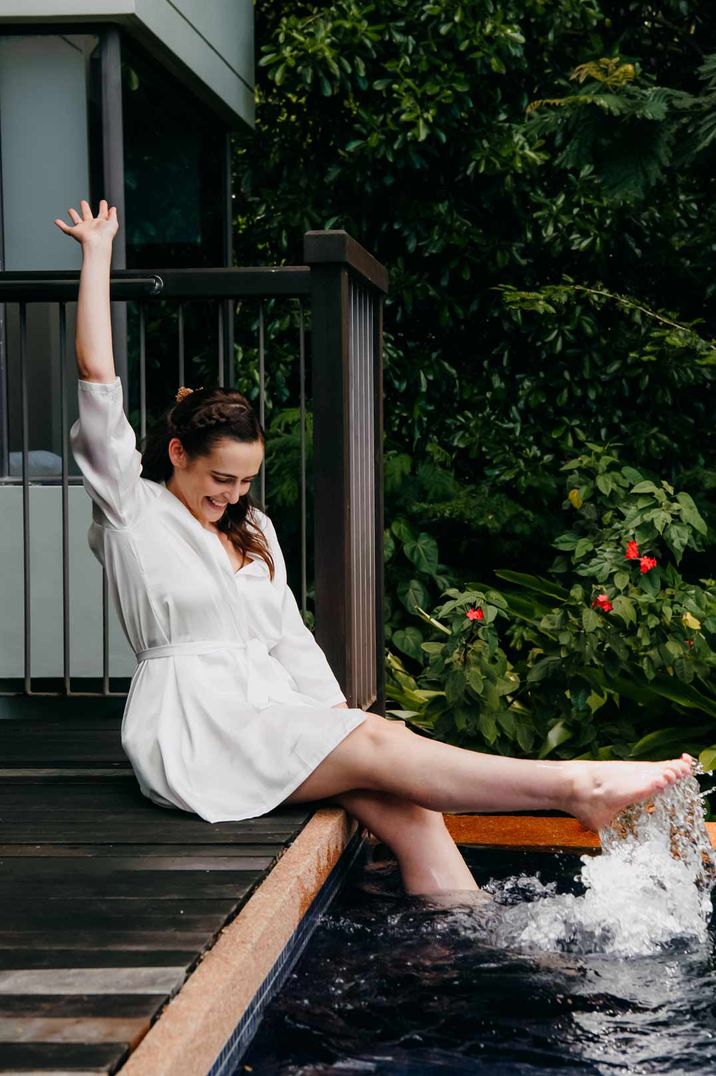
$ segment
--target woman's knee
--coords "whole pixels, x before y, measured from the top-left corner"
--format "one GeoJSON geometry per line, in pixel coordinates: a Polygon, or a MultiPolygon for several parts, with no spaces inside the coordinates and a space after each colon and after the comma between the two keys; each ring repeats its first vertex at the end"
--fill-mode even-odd
{"type": "Polygon", "coordinates": [[[386,738],[392,739],[397,735],[404,736],[413,733],[407,727],[405,722],[389,719],[371,712],[365,712],[365,721],[361,727],[367,734],[371,734],[372,742],[379,743],[384,742],[386,738]]]}

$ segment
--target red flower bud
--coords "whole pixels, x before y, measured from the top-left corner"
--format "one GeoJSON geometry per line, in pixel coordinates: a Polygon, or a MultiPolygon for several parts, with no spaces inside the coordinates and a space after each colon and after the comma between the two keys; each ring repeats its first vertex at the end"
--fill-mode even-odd
{"type": "Polygon", "coordinates": [[[657,559],[646,556],[642,556],[640,559],[640,570],[641,574],[644,574],[657,566],[657,559]]]}
{"type": "Polygon", "coordinates": [[[625,555],[626,559],[633,560],[639,559],[638,543],[634,540],[631,540],[627,542],[625,555]]]}
{"type": "Polygon", "coordinates": [[[596,597],[592,603],[592,607],[600,609],[604,612],[609,612],[613,610],[613,605],[606,594],[601,594],[596,597]]]}
{"type": "Polygon", "coordinates": [[[480,608],[472,608],[467,611],[466,616],[469,619],[475,621],[484,621],[484,611],[480,608]]]}

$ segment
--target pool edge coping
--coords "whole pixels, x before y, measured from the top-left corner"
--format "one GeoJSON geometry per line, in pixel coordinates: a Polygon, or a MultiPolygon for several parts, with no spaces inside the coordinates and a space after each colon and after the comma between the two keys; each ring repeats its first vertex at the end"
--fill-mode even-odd
{"type": "Polygon", "coordinates": [[[321,892],[360,826],[341,807],[319,808],[272,868],[237,915],[217,936],[213,944],[117,1072],[122,1076],[204,1076],[214,1068],[310,910],[317,895],[321,892]]]}
{"type": "MultiPolygon", "coordinates": [[[[597,834],[587,829],[575,819],[570,817],[550,817],[506,814],[500,815],[445,814],[444,818],[449,832],[457,844],[499,848],[527,849],[548,851],[565,850],[586,852],[600,849],[600,842],[597,834]]],[[[716,849],[716,822],[706,822],[706,827],[712,844],[716,849]]]]}

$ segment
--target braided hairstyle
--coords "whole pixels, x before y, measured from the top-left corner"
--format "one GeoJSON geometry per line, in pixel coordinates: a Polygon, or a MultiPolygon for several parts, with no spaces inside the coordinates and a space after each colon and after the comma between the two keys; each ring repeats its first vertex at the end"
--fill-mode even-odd
{"type": "MultiPolygon", "coordinates": [[[[220,388],[201,388],[193,392],[179,391],[177,404],[168,409],[147,434],[142,455],[142,476],[156,482],[168,482],[174,471],[168,452],[169,442],[175,437],[179,439],[186,453],[192,459],[210,454],[217,443],[226,438],[246,443],[265,442],[264,432],[249,402],[236,390],[220,388]]],[[[274,577],[275,567],[264,533],[253,521],[253,503],[250,494],[246,493],[234,504],[228,504],[223,515],[216,525],[242,554],[252,553],[262,558],[268,566],[270,577],[274,577]]]]}

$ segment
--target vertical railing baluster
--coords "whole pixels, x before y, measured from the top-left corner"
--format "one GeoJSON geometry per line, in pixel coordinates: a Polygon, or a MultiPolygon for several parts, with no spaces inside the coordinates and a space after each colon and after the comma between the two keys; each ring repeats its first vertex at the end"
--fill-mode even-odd
{"type": "Polygon", "coordinates": [[[235,300],[226,300],[226,350],[227,372],[227,381],[228,387],[233,389],[235,385],[235,325],[236,305],[235,300]]]}
{"type": "MultiPolygon", "coordinates": [[[[261,427],[265,430],[265,336],[264,313],[264,304],[262,299],[259,305],[259,420],[261,427]]],[[[262,510],[266,511],[266,461],[265,456],[260,471],[260,497],[262,510]]]]}
{"type": "Polygon", "coordinates": [[[24,689],[26,694],[32,694],[31,673],[31,573],[30,540],[30,502],[29,465],[29,420],[27,374],[27,319],[26,304],[22,301],[19,305],[20,336],[19,345],[19,354],[21,397],[21,438],[22,460],[22,512],[23,546],[24,612],[24,689]]]}
{"type": "Polygon", "coordinates": [[[139,362],[140,384],[140,438],[143,443],[147,430],[147,397],[146,374],[146,309],[144,303],[139,303],[139,362]]]}
{"type": "Polygon", "coordinates": [[[217,303],[217,309],[218,319],[217,323],[218,339],[218,360],[217,383],[221,388],[225,385],[225,306],[220,299],[217,303]]]}
{"type": "Polygon", "coordinates": [[[182,302],[179,302],[178,307],[178,378],[177,387],[185,385],[185,349],[184,326],[184,307],[182,302]]]}
{"type": "Polygon", "coordinates": [[[69,579],[69,469],[68,465],[69,455],[66,387],[66,305],[63,301],[58,304],[59,324],[60,401],[61,452],[62,456],[61,504],[62,562],[62,610],[63,632],[63,680],[65,694],[69,695],[71,691],[70,662],[71,658],[70,641],[70,602],[69,579]]]}
{"type": "Polygon", "coordinates": [[[9,392],[9,365],[6,347],[7,341],[7,329],[6,306],[4,302],[0,304],[0,475],[8,477],[10,473],[9,458],[9,406],[8,402],[9,392]]]}
{"type": "Polygon", "coordinates": [[[300,552],[301,562],[301,610],[305,621],[307,609],[307,526],[306,449],[306,394],[305,371],[305,335],[303,302],[299,298],[299,379],[300,383],[299,400],[300,422],[300,518],[301,548],[300,552]]]}
{"type": "Polygon", "coordinates": [[[102,694],[106,696],[110,694],[109,677],[109,595],[108,578],[106,569],[103,565],[102,572],[102,694]]]}

